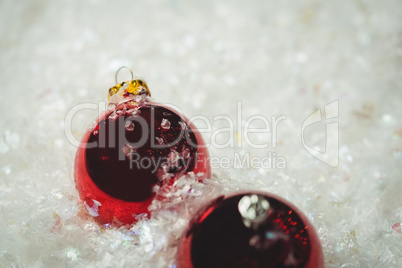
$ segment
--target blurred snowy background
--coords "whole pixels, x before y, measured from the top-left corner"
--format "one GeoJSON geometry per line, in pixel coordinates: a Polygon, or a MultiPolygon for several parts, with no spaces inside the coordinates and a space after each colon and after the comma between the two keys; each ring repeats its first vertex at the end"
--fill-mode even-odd
{"type": "MultiPolygon", "coordinates": [[[[326,267],[402,267],[402,108],[402,6],[400,1],[184,1],[102,1],[23,1],[1,0],[0,5],[0,247],[0,267],[175,267],[176,245],[192,214],[203,203],[220,194],[247,189],[267,190],[286,198],[300,208],[314,224],[322,243],[326,267]],[[189,117],[204,115],[212,121],[212,131],[229,125],[223,120],[214,120],[215,116],[226,115],[236,120],[239,100],[242,107],[242,124],[253,115],[287,117],[278,126],[276,147],[257,149],[244,143],[241,147],[210,148],[210,156],[234,159],[236,154],[263,157],[272,152],[286,159],[286,168],[214,168],[212,179],[202,185],[189,178],[180,180],[166,202],[153,204],[154,214],[150,220],[142,220],[130,229],[103,229],[84,213],[74,185],[73,164],[76,148],[66,139],[64,122],[68,111],[78,103],[105,101],[108,88],[114,85],[114,72],[123,64],[132,67],[136,75],[146,80],[156,101],[175,104],[189,117]],[[312,157],[301,144],[301,125],[310,114],[335,100],[339,100],[339,117],[333,121],[339,123],[339,165],[334,168],[312,157]],[[194,189],[188,193],[188,184],[194,189]]],[[[305,132],[305,142],[319,150],[325,149],[326,124],[322,121],[305,132]]],[[[97,110],[84,110],[75,115],[72,128],[77,139],[81,138],[87,126],[97,115],[97,110]]],[[[224,144],[230,136],[227,132],[216,136],[205,132],[205,142],[224,144]]],[[[268,134],[257,134],[252,139],[262,143],[268,134]]],[[[235,132],[236,141],[243,138],[235,132]]],[[[199,128],[206,127],[198,121],[199,128]]]]}

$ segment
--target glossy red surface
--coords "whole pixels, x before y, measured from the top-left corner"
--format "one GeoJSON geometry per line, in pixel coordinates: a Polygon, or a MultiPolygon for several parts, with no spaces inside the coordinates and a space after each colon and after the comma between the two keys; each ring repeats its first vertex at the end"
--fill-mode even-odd
{"type": "Polygon", "coordinates": [[[77,152],[75,162],[75,176],[76,186],[82,200],[89,213],[101,224],[112,223],[119,226],[136,222],[135,216],[144,213],[149,214],[148,208],[153,199],[152,187],[157,183],[161,184],[170,182],[180,175],[191,171],[195,173],[204,172],[207,177],[211,176],[207,150],[200,134],[194,126],[185,118],[173,110],[155,103],[150,103],[139,105],[136,103],[128,102],[120,105],[114,110],[97,119],[95,127],[86,133],[77,152]]]}
{"type": "Polygon", "coordinates": [[[198,268],[205,267],[212,268],[216,267],[223,268],[250,267],[254,268],[281,267],[295,267],[318,268],[323,267],[323,257],[320,243],[312,225],[304,215],[294,206],[288,202],[276,196],[265,193],[257,193],[265,196],[269,202],[271,207],[269,217],[256,229],[249,228],[244,225],[237,206],[239,201],[244,195],[253,193],[243,193],[228,197],[219,197],[202,209],[190,224],[189,228],[182,238],[177,255],[177,267],[184,268],[198,268]]]}

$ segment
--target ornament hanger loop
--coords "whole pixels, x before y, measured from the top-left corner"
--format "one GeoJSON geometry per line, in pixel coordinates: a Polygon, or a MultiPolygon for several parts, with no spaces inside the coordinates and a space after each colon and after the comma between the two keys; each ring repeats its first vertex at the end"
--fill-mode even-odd
{"type": "Polygon", "coordinates": [[[134,75],[132,69],[126,66],[122,66],[116,71],[115,76],[115,83],[118,84],[118,76],[119,72],[123,69],[126,69],[130,71],[131,75],[131,80],[135,79],[134,78],[134,75]]]}

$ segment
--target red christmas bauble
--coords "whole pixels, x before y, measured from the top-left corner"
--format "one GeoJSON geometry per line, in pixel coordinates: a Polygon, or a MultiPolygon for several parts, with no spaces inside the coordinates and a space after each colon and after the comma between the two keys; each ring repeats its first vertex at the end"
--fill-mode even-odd
{"type": "Polygon", "coordinates": [[[221,196],[202,209],[190,224],[189,228],[183,236],[179,246],[177,258],[177,268],[222,268],[249,267],[253,268],[282,267],[291,267],[318,268],[323,267],[323,255],[318,237],[308,219],[294,206],[281,198],[271,194],[259,192],[243,193],[227,197],[221,196]]]}
{"type": "Polygon", "coordinates": [[[203,172],[206,178],[210,176],[210,168],[206,146],[199,132],[184,116],[170,108],[152,101],[149,97],[149,91],[145,83],[141,79],[122,83],[111,89],[109,93],[111,100],[109,105],[111,109],[97,119],[90,129],[85,134],[76,155],[75,164],[75,179],[77,189],[89,214],[102,224],[112,223],[116,225],[124,225],[134,223],[138,214],[149,214],[148,208],[154,197],[153,186],[157,184],[171,183],[179,176],[188,172],[198,173],[203,172]]]}

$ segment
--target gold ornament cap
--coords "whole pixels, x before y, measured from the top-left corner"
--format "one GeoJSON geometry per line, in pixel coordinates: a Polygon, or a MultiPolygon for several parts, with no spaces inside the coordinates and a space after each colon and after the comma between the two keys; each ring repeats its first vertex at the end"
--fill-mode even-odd
{"type": "Polygon", "coordinates": [[[151,96],[151,94],[146,83],[142,80],[138,79],[134,79],[133,71],[129,68],[125,66],[121,66],[116,72],[115,77],[116,85],[108,90],[108,101],[110,101],[110,98],[115,95],[119,93],[119,95],[124,95],[128,94],[137,95],[146,95],[151,96]],[[118,83],[117,79],[118,73],[123,69],[127,69],[130,71],[131,75],[131,80],[120,83],[118,83]]]}

